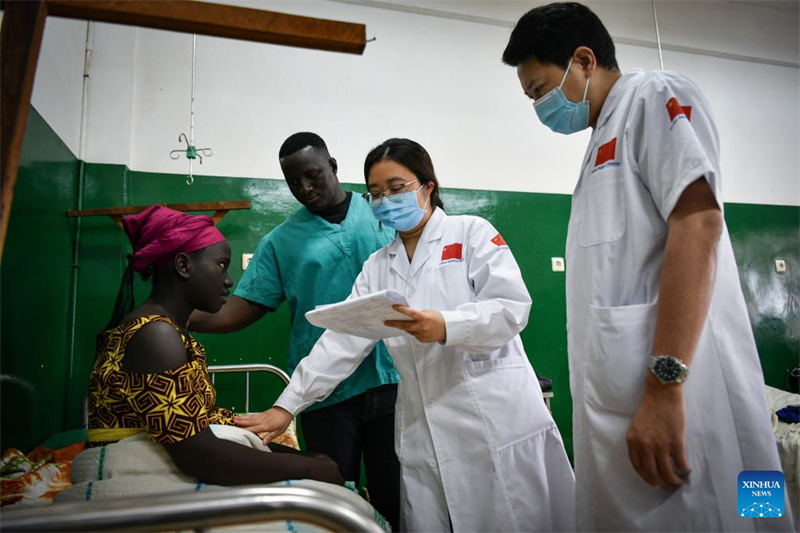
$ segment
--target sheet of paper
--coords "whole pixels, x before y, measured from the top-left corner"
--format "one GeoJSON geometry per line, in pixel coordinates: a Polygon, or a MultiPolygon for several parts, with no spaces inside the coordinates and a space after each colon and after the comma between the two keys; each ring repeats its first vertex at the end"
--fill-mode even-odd
{"type": "Polygon", "coordinates": [[[385,326],[383,321],[390,320],[412,320],[408,316],[394,310],[391,306],[399,304],[407,306],[408,302],[402,294],[392,289],[383,291],[348,300],[334,304],[319,306],[315,309],[306,313],[307,320],[313,325],[340,333],[362,337],[374,340],[406,335],[402,330],[385,326]]]}

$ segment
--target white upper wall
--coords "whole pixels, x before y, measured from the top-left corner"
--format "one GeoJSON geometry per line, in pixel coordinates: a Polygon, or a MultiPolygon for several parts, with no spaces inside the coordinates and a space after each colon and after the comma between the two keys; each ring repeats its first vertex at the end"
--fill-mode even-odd
{"type": "Polygon", "coordinates": [[[79,152],[84,62],[87,26],[85,22],[61,19],[47,19],[36,72],[31,100],[32,104],[76,156],[79,152]]]}
{"type": "MultiPolygon", "coordinates": [[[[195,118],[195,145],[214,149],[214,156],[194,165],[195,173],[230,176],[280,178],[277,149],[289,134],[307,129],[321,134],[339,163],[342,181],[362,182],[362,164],[368,150],[390,136],[415,138],[431,152],[443,187],[561,193],[572,193],[589,132],[567,137],[553,134],[539,123],[529,101],[522,95],[514,70],[499,62],[513,24],[527,9],[544,2],[319,0],[286,2],[236,0],[237,5],[366,24],[369,43],[363,56],[305,50],[198,36],[195,118]]],[[[657,6],[666,68],[682,72],[697,82],[710,100],[721,136],[724,201],[800,206],[800,69],[792,66],[800,63],[800,23],[796,12],[740,2],[658,2],[657,6]]],[[[171,161],[168,152],[179,148],[178,133],[188,132],[191,71],[191,35],[95,24],[86,149],[86,161],[129,165],[133,170],[179,173],[188,170],[187,160],[171,161]]],[[[51,19],[47,26],[32,103],[77,155],[78,148],[85,23],[51,19]]],[[[620,68],[659,68],[649,0],[589,2],[617,40],[620,68]]]]}

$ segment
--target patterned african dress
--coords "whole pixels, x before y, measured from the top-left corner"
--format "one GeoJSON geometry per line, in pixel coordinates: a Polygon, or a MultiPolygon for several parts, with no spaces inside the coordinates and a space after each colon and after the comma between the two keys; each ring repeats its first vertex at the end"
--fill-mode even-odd
{"type": "Polygon", "coordinates": [[[234,425],[232,412],[215,406],[216,392],[208,373],[206,356],[203,346],[191,336],[186,334],[166,316],[153,315],[130,320],[97,335],[97,355],[90,378],[88,401],[88,435],[87,448],[104,445],[145,431],[153,442],[167,444],[184,440],[207,428],[211,424],[234,425]],[[176,369],[158,373],[144,374],[128,371],[121,367],[127,344],[136,332],[145,325],[155,321],[166,322],[174,327],[181,335],[189,360],[186,364],[176,369]]]}

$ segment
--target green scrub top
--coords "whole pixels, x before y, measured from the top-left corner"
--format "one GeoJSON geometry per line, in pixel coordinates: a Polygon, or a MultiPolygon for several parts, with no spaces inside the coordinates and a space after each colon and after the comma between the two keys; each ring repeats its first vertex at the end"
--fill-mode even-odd
{"type": "MultiPolygon", "coordinates": [[[[251,261],[234,293],[240,297],[274,309],[284,301],[288,302],[291,314],[291,324],[288,363],[288,370],[291,375],[301,359],[307,356],[324,330],[310,324],[304,314],[318,305],[340,302],[349,296],[356,278],[370,255],[394,240],[396,232],[377,223],[369,206],[358,194],[353,194],[346,217],[341,224],[332,224],[303,207],[262,238],[251,261]]],[[[399,375],[385,346],[381,341],[350,377],[343,381],[327,399],[308,408],[307,411],[335,404],[355,396],[380,385],[398,383],[399,375]]]]}

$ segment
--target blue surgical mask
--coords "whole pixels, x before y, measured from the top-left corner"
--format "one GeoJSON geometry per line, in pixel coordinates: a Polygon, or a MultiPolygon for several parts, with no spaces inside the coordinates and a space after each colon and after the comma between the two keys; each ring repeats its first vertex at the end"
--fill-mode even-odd
{"type": "Polygon", "coordinates": [[[417,189],[417,190],[385,197],[378,207],[372,207],[373,214],[378,221],[389,227],[402,232],[413,230],[420,223],[426,212],[426,208],[430,197],[426,201],[424,206],[420,207],[417,200],[417,192],[425,187],[424,185],[417,189]]]}
{"type": "Polygon", "coordinates": [[[586,129],[589,125],[589,103],[586,99],[590,79],[587,79],[583,100],[577,103],[569,101],[564,94],[561,87],[565,81],[573,59],[570,59],[564,77],[559,85],[532,103],[536,112],[542,123],[555,132],[563,134],[571,134],[586,129]]]}

